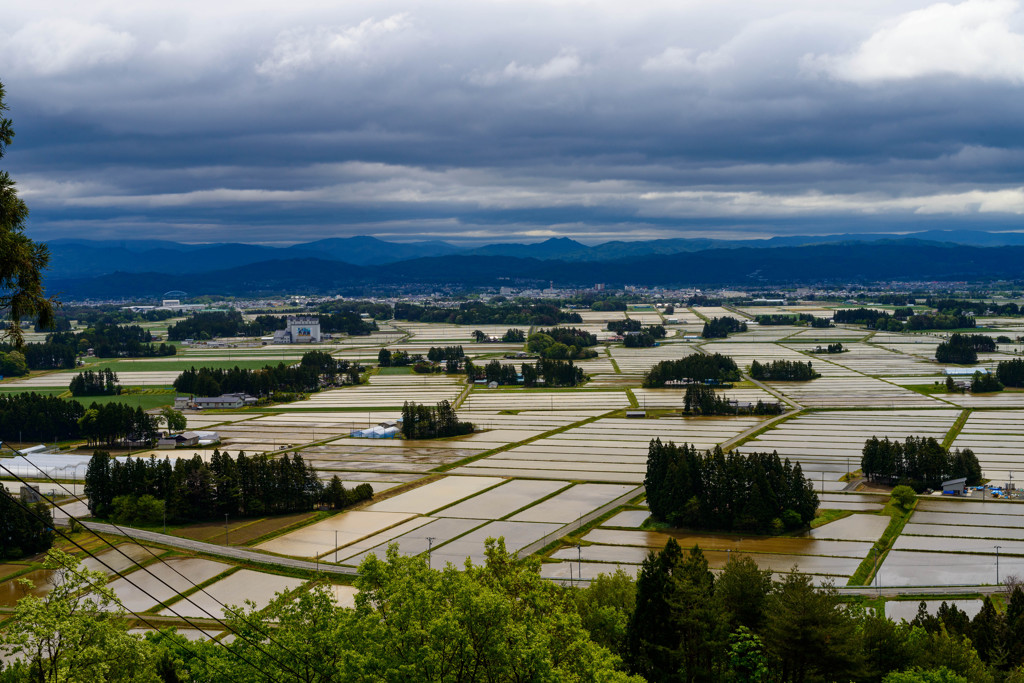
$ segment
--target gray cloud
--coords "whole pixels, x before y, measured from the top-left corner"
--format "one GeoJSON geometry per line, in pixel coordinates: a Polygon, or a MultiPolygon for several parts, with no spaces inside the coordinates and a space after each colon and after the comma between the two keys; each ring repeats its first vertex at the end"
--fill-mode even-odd
{"type": "Polygon", "coordinates": [[[1012,226],[1024,209],[1021,164],[1024,13],[1010,0],[966,0],[958,4],[898,1],[684,3],[554,2],[352,2],[328,9],[316,3],[175,3],[155,10],[142,4],[65,6],[45,1],[14,8],[0,34],[0,60],[18,135],[6,161],[32,210],[31,232],[40,238],[105,236],[275,242],[354,233],[409,240],[416,235],[466,241],[570,235],[591,241],[624,238],[924,229],[939,225],[1012,226]]]}

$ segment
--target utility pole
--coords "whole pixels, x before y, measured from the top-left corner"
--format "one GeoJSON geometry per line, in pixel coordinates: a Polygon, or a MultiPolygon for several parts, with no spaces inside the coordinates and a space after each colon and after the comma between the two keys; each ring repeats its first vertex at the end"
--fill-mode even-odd
{"type": "Polygon", "coordinates": [[[432,544],[436,537],[425,537],[428,542],[428,567],[433,566],[431,565],[432,553],[432,544]]]}
{"type": "Polygon", "coordinates": [[[228,529],[228,515],[229,514],[225,513],[225,546],[229,546],[228,529]]]}
{"type": "Polygon", "coordinates": [[[338,529],[334,530],[335,540],[335,564],[337,564],[338,560],[338,529]]]}
{"type": "Polygon", "coordinates": [[[997,586],[1000,585],[999,566],[999,551],[1001,547],[1000,545],[995,545],[994,547],[996,551],[996,570],[997,586]]]}

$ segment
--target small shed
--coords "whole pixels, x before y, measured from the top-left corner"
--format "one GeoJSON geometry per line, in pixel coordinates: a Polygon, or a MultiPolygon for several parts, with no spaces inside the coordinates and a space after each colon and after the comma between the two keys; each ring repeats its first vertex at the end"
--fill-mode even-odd
{"type": "Polygon", "coordinates": [[[626,418],[646,418],[646,410],[626,410],[626,418]]]}
{"type": "Polygon", "coordinates": [[[942,491],[944,495],[954,495],[959,496],[966,495],[967,491],[967,487],[966,478],[957,478],[942,482],[942,491]]]}

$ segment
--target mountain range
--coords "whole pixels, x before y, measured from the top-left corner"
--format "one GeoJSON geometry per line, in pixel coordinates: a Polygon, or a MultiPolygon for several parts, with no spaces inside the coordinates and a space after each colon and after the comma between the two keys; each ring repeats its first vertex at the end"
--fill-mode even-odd
{"type": "Polygon", "coordinates": [[[606,260],[576,259],[565,240],[528,245],[543,255],[546,244],[564,254],[560,259],[509,255],[495,245],[486,248],[370,264],[372,249],[360,253],[363,265],[330,259],[326,248],[311,257],[308,249],[278,249],[266,252],[277,257],[241,264],[222,261],[219,268],[200,269],[198,255],[232,245],[177,250],[162,245],[137,253],[168,252],[171,260],[148,264],[146,272],[121,271],[82,277],[49,277],[46,288],[66,300],[92,298],[159,297],[162,292],[181,289],[192,295],[206,294],[244,296],[284,293],[326,293],[361,294],[398,286],[430,290],[441,287],[542,287],[553,281],[557,286],[582,287],[600,283],[615,285],[675,286],[825,284],[889,281],[969,281],[1024,280],[1024,245],[989,247],[901,238],[865,242],[842,241],[798,246],[729,246],[671,253],[645,253],[606,260]],[[187,263],[189,270],[175,266],[187,263]]]}
{"type": "Polygon", "coordinates": [[[383,265],[426,257],[460,255],[476,257],[493,256],[574,262],[600,262],[640,256],[663,255],[721,249],[794,247],[825,244],[910,239],[977,246],[1024,246],[1024,233],[967,231],[921,231],[907,235],[878,233],[865,235],[789,236],[755,240],[669,239],[634,241],[612,241],[590,246],[568,238],[553,238],[537,243],[499,243],[470,248],[456,246],[442,241],[390,242],[367,236],[326,239],[283,247],[236,243],[190,244],[156,240],[99,241],[71,239],[59,239],[48,242],[51,254],[49,277],[59,280],[97,276],[118,272],[198,273],[231,268],[268,261],[303,259],[319,259],[363,266],[383,265]]]}

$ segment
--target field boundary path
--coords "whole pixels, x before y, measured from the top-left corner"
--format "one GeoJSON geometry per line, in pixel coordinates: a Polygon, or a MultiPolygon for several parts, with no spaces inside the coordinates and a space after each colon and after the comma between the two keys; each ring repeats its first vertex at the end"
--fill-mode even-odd
{"type": "Polygon", "coordinates": [[[518,557],[525,557],[535,553],[552,542],[559,539],[580,528],[614,509],[623,505],[645,492],[645,488],[641,485],[614,500],[563,526],[531,544],[524,547],[516,553],[518,557]]]}
{"type": "MultiPolygon", "coordinates": [[[[297,569],[318,573],[353,575],[358,573],[355,568],[336,566],[331,564],[270,555],[250,550],[234,547],[227,547],[145,530],[121,527],[97,522],[81,521],[81,525],[94,532],[127,537],[132,539],[210,555],[229,558],[246,562],[297,569]]],[[[66,524],[66,520],[59,520],[56,524],[66,524]]]]}

